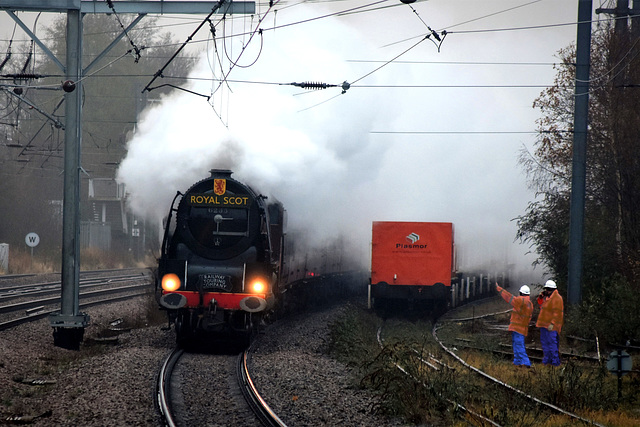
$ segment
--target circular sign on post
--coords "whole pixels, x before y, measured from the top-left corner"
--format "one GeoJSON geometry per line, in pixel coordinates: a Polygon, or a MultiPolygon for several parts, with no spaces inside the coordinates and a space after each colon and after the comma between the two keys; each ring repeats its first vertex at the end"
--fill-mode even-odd
{"type": "Polygon", "coordinates": [[[34,232],[31,232],[26,235],[25,239],[25,243],[30,247],[36,247],[39,243],[40,239],[38,235],[34,232]]]}

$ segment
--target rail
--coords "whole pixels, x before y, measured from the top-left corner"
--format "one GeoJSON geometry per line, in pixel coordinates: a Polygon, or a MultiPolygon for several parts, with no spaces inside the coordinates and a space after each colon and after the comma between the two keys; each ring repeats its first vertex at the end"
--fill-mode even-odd
{"type": "Polygon", "coordinates": [[[286,425],[275,413],[268,405],[260,395],[251,378],[248,371],[247,360],[248,351],[244,351],[238,358],[237,373],[239,384],[245,399],[254,412],[256,416],[265,427],[286,427],[286,425]]]}
{"type": "Polygon", "coordinates": [[[169,427],[175,427],[176,425],[171,408],[170,388],[172,371],[175,365],[182,355],[183,354],[183,350],[175,348],[168,356],[162,366],[158,375],[156,399],[157,406],[163,417],[164,424],[169,427]]]}

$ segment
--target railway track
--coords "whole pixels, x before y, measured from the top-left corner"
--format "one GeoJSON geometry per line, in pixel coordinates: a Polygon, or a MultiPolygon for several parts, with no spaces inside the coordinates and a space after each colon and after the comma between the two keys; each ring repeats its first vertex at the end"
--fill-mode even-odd
{"type": "MultiPolygon", "coordinates": [[[[9,301],[20,300],[13,303],[0,305],[0,330],[6,329],[43,318],[54,312],[59,311],[60,296],[40,298],[45,295],[60,294],[61,285],[60,281],[38,281],[26,284],[14,284],[8,279],[4,279],[0,285],[0,304],[9,301]]],[[[148,293],[150,288],[150,278],[148,274],[124,272],[121,275],[119,270],[110,270],[103,272],[84,272],[80,282],[79,306],[83,308],[125,300],[148,293]]],[[[39,275],[30,275],[32,279],[39,275]]],[[[25,278],[22,274],[19,278],[25,278]]]]}
{"type": "Polygon", "coordinates": [[[176,348],[168,355],[159,372],[158,377],[156,399],[156,404],[161,414],[164,424],[169,427],[175,427],[177,426],[171,401],[171,378],[175,365],[183,353],[183,350],[176,348]]]}
{"type": "MultiPolygon", "coordinates": [[[[59,293],[61,289],[61,280],[57,280],[31,283],[25,284],[15,284],[12,282],[19,278],[28,277],[32,277],[37,278],[37,275],[22,276],[0,276],[4,278],[0,283],[0,303],[21,298],[29,298],[59,293]]],[[[114,275],[101,275],[97,272],[86,273],[80,277],[79,285],[81,291],[102,287],[124,282],[149,281],[149,275],[141,273],[122,273],[114,275]]]]}
{"type": "Polygon", "coordinates": [[[167,357],[158,374],[156,404],[166,426],[173,427],[191,425],[202,425],[211,421],[208,417],[224,419],[226,423],[233,422],[233,425],[277,427],[286,427],[259,394],[250,376],[247,363],[248,351],[243,352],[239,355],[199,354],[186,353],[180,349],[174,349],[167,357]],[[208,379],[205,384],[194,384],[189,373],[204,372],[208,379]],[[205,405],[215,408],[216,414],[201,411],[203,404],[193,401],[203,395],[206,401],[205,405]],[[216,372],[211,376],[207,375],[212,371],[216,372]],[[223,410],[229,412],[220,414],[223,410]],[[244,396],[244,403],[240,402],[244,396]]]}

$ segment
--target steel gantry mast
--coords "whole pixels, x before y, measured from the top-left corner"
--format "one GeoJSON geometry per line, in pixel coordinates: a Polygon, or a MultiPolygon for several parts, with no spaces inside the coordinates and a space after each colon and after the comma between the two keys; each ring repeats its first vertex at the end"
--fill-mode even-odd
{"type": "Polygon", "coordinates": [[[147,14],[209,14],[217,12],[232,14],[255,14],[255,2],[238,2],[221,0],[216,2],[198,1],[137,1],[41,0],[0,0],[0,10],[4,10],[32,39],[62,71],[66,78],[63,87],[65,94],[64,188],[63,218],[62,267],[62,284],[60,312],[50,315],[50,324],[54,329],[54,344],[63,348],[78,349],[90,319],[88,314],[80,312],[79,307],[80,235],[80,189],[82,122],[82,79],[90,68],[118,43],[117,42],[147,14]],[[88,13],[113,13],[113,7],[119,13],[134,13],[139,15],[93,62],[83,69],[82,64],[83,28],[82,24],[83,16],[88,13]],[[62,63],[27,27],[15,13],[18,11],[67,13],[66,42],[66,65],[62,63]]]}

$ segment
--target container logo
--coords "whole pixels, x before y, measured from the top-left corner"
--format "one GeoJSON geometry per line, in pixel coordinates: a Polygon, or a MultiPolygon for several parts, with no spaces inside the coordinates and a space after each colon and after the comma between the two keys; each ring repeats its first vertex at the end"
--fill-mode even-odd
{"type": "Polygon", "coordinates": [[[415,244],[420,238],[421,237],[417,234],[412,232],[412,233],[407,236],[406,235],[406,240],[412,244],[415,244]]]}
{"type": "Polygon", "coordinates": [[[406,242],[400,242],[396,243],[395,248],[396,250],[417,249],[427,249],[427,245],[425,242],[424,244],[416,243],[420,240],[420,236],[417,233],[413,232],[405,237],[406,242]]]}

